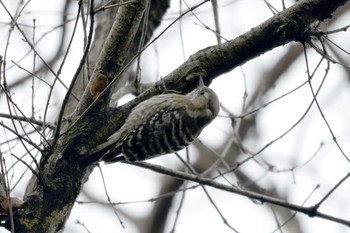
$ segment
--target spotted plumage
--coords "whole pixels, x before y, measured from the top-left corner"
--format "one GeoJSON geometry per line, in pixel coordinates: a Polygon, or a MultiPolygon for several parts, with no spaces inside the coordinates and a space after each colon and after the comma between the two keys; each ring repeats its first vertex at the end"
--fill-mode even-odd
{"type": "Polygon", "coordinates": [[[153,97],[139,104],[133,109],[122,127],[114,134],[109,138],[107,142],[100,145],[93,150],[92,154],[100,153],[102,161],[113,162],[124,160],[131,161],[140,161],[180,150],[189,145],[214,118],[218,115],[219,107],[219,101],[217,95],[209,88],[204,86],[201,80],[199,87],[187,95],[173,94],[164,94],[153,97]]]}

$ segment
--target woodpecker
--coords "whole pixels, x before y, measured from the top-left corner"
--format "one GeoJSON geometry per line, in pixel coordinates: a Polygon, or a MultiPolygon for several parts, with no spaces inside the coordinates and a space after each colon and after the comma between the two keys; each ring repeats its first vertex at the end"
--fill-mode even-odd
{"type": "Polygon", "coordinates": [[[95,156],[108,163],[120,161],[141,161],[177,151],[182,149],[189,145],[193,140],[197,138],[204,128],[215,119],[219,111],[219,100],[215,92],[211,89],[205,86],[202,79],[200,77],[199,86],[191,92],[185,95],[172,93],[155,96],[140,103],[132,109],[123,126],[115,133],[108,138],[108,141],[98,146],[92,150],[91,155],[95,156]]]}

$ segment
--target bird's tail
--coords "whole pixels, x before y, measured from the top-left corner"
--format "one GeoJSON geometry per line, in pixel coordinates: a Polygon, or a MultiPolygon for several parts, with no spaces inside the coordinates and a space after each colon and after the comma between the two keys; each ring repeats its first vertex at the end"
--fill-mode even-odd
{"type": "Polygon", "coordinates": [[[104,154],[100,159],[101,160],[108,164],[122,161],[126,161],[125,157],[123,156],[125,155],[119,154],[117,156],[117,153],[106,153],[108,154],[104,154]]]}
{"type": "Polygon", "coordinates": [[[86,158],[83,159],[81,164],[84,167],[91,165],[105,159],[102,159],[105,154],[108,155],[109,155],[108,151],[112,149],[114,145],[114,143],[108,141],[104,143],[97,146],[87,153],[87,154],[86,158]]]}

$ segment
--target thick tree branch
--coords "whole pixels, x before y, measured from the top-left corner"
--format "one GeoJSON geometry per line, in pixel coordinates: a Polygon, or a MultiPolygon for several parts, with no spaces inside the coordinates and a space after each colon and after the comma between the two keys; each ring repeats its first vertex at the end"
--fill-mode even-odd
{"type": "Polygon", "coordinates": [[[188,60],[160,81],[133,100],[124,105],[110,111],[107,117],[108,125],[102,126],[101,130],[107,135],[114,133],[122,125],[131,109],[139,103],[166,90],[175,90],[187,92],[194,88],[198,83],[198,77],[201,76],[207,85],[214,79],[220,75],[228,72],[250,60],[267,52],[275,48],[293,41],[305,41],[310,38],[311,26],[315,22],[324,20],[330,18],[332,13],[339,7],[349,0],[336,0],[332,1],[324,0],[304,0],[298,2],[291,7],[267,20],[261,24],[242,35],[221,45],[217,45],[206,48],[190,56],[188,60]]]}
{"type": "Polygon", "coordinates": [[[86,89],[85,90],[80,102],[78,104],[73,116],[79,115],[83,113],[91,103],[91,95],[89,91],[92,81],[97,74],[101,73],[105,73],[109,80],[112,80],[122,67],[124,65],[127,53],[133,40],[140,23],[143,13],[134,10],[134,8],[145,8],[145,1],[140,1],[139,3],[129,4],[119,8],[113,25],[102,49],[98,60],[93,72],[92,77],[86,89]]]}

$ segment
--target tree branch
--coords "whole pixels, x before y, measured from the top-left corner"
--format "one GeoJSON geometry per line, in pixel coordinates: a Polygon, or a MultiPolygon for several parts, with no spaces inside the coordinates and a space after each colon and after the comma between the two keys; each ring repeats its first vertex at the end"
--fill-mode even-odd
{"type": "Polygon", "coordinates": [[[144,168],[163,174],[178,178],[184,180],[189,180],[200,184],[209,186],[220,190],[229,192],[250,198],[258,201],[261,203],[269,203],[305,214],[311,217],[317,217],[349,226],[350,226],[350,221],[349,221],[329,215],[322,213],[318,211],[318,205],[313,206],[309,207],[305,207],[298,205],[290,203],[286,201],[262,194],[250,191],[237,188],[237,187],[225,185],[221,183],[215,182],[213,179],[204,177],[179,171],[172,170],[161,166],[144,162],[122,162],[124,163],[144,168]]]}
{"type": "Polygon", "coordinates": [[[275,48],[293,41],[305,41],[310,37],[311,25],[315,22],[329,18],[334,11],[349,0],[335,0],[330,2],[327,0],[304,0],[299,2],[284,11],[279,13],[242,35],[223,44],[208,47],[192,55],[179,67],[133,100],[118,108],[111,109],[107,116],[108,125],[101,126],[101,130],[107,135],[110,135],[118,130],[125,120],[131,109],[139,103],[155,95],[157,95],[167,90],[176,90],[182,92],[189,92],[198,85],[198,77],[202,77],[205,83],[208,84],[218,76],[228,72],[250,60],[267,52],[275,48]]]}

